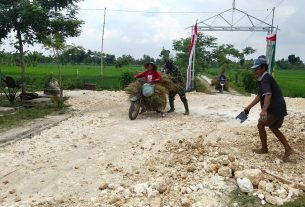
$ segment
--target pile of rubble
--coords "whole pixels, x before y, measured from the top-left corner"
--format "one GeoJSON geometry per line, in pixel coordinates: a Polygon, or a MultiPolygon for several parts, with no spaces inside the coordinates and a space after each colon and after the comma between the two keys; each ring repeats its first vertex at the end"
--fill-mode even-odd
{"type": "Polygon", "coordinates": [[[203,135],[195,139],[185,140],[179,140],[177,144],[169,142],[162,153],[148,161],[140,168],[134,172],[127,171],[123,169],[117,169],[111,165],[107,167],[113,172],[123,173],[127,181],[119,184],[110,184],[105,181],[101,182],[99,189],[101,190],[101,198],[110,205],[117,206],[126,206],[130,205],[137,206],[157,207],[161,206],[174,207],[203,206],[229,206],[228,196],[230,192],[239,187],[242,192],[247,193],[251,196],[256,196],[260,198],[262,204],[269,203],[275,205],[279,205],[303,194],[302,185],[296,185],[286,182],[267,172],[259,169],[250,169],[245,167],[246,161],[239,159],[229,154],[223,153],[211,153],[213,147],[205,147],[203,135]]]}
{"type": "Polygon", "coordinates": [[[274,205],[281,205],[286,202],[291,201],[292,199],[304,194],[305,186],[300,184],[296,184],[274,175],[265,171],[262,171],[258,169],[245,169],[247,170],[239,171],[235,172],[235,178],[237,179],[237,183],[241,191],[250,195],[256,196],[261,199],[261,204],[263,205],[267,203],[274,205]]]}

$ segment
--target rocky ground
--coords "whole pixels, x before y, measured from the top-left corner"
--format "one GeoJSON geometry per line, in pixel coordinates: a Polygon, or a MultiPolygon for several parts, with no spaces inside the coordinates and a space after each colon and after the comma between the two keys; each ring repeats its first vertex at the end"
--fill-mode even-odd
{"type": "Polygon", "coordinates": [[[139,116],[137,120],[129,121],[127,113],[129,105],[125,92],[108,92],[70,91],[66,93],[71,97],[69,102],[74,110],[72,117],[58,125],[44,130],[30,139],[24,139],[0,148],[0,206],[140,206],[178,206],[238,206],[238,203],[230,203],[228,194],[239,186],[242,190],[258,197],[265,203],[280,204],[304,193],[305,175],[304,171],[305,163],[303,152],[305,144],[305,99],[286,99],[289,111],[289,115],[284,123],[283,130],[296,152],[286,164],[280,160],[284,149],[273,135],[268,132],[269,137],[270,153],[266,155],[254,155],[251,150],[259,144],[256,126],[259,109],[255,108],[246,122],[242,124],[233,119],[252,98],[227,94],[208,95],[196,93],[188,94],[191,112],[191,116],[183,116],[183,105],[177,100],[176,112],[163,118],[154,113],[146,113],[139,116]]]}

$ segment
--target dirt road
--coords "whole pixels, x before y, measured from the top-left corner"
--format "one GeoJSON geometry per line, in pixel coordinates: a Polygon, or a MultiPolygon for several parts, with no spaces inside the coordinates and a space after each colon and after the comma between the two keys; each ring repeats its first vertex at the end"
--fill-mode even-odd
{"type": "MultiPolygon", "coordinates": [[[[305,178],[304,170],[305,162],[301,155],[295,155],[290,163],[282,163],[280,159],[283,148],[271,134],[269,138],[270,150],[269,155],[255,155],[250,151],[259,142],[255,126],[258,118],[258,107],[253,110],[248,120],[242,125],[233,119],[252,98],[227,94],[209,95],[194,93],[188,94],[191,116],[184,116],[182,103],[177,99],[176,112],[172,114],[168,114],[166,118],[160,118],[158,114],[148,113],[139,116],[137,120],[130,121],[127,114],[129,103],[124,92],[106,92],[71,91],[66,93],[71,97],[69,101],[75,111],[73,116],[55,127],[43,130],[40,134],[32,138],[18,141],[8,146],[0,148],[0,206],[157,206],[161,203],[165,206],[182,206],[184,201],[199,206],[227,206],[227,195],[236,185],[233,180],[216,175],[209,168],[214,159],[224,155],[232,156],[243,166],[267,169],[296,182],[304,182],[305,178]],[[193,192],[187,192],[190,187],[193,192]],[[160,189],[164,184],[164,190],[160,189]]],[[[283,128],[292,145],[298,152],[303,153],[305,142],[305,99],[287,99],[289,114],[283,128]]]]}

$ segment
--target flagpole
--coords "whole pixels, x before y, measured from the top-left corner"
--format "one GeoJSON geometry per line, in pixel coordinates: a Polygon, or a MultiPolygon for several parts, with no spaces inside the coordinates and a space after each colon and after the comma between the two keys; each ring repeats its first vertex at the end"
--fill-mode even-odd
{"type": "Polygon", "coordinates": [[[195,67],[196,53],[196,42],[195,40],[193,52],[192,65],[191,80],[191,90],[194,90],[194,86],[195,76],[194,78],[195,72],[195,67]]]}
{"type": "Polygon", "coordinates": [[[106,6],[104,9],[104,16],[103,25],[102,34],[102,38],[101,53],[101,69],[100,73],[101,77],[102,78],[104,74],[104,67],[103,60],[104,44],[104,34],[105,28],[106,12],[106,6]]]}
{"type": "MultiPolygon", "coordinates": [[[[190,75],[189,70],[191,70],[191,57],[189,57],[189,61],[187,69],[186,73],[187,71],[187,75],[186,78],[187,76],[186,86],[186,90],[187,92],[190,88],[189,89],[190,83],[190,75]]],[[[194,27],[192,27],[191,34],[191,42],[194,35],[194,27]]],[[[191,48],[190,53],[192,53],[192,50],[193,48],[191,48]]],[[[190,46],[192,47],[192,45],[190,46]]]]}

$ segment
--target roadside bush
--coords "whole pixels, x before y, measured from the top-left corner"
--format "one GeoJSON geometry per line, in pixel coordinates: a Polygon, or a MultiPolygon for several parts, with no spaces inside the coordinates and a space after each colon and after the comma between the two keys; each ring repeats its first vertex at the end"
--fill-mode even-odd
{"type": "Polygon", "coordinates": [[[128,86],[128,85],[134,81],[134,74],[130,72],[126,72],[122,73],[122,74],[120,78],[120,83],[121,89],[123,89],[128,86]]]}
{"type": "Polygon", "coordinates": [[[242,77],[242,80],[244,88],[247,92],[252,93],[256,93],[257,91],[257,82],[255,77],[252,71],[246,70],[248,71],[245,71],[241,73],[242,77]]]}
{"type": "Polygon", "coordinates": [[[212,93],[211,90],[210,90],[207,82],[204,82],[204,80],[201,80],[197,77],[196,76],[195,83],[195,88],[196,92],[198,92],[210,94],[212,93]]]}

